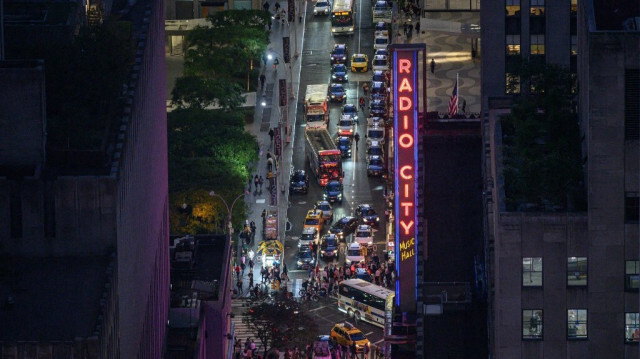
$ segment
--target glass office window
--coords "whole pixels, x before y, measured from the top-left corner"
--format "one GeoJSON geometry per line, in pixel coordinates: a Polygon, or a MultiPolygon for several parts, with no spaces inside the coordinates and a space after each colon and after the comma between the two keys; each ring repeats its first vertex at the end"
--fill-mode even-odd
{"type": "Polygon", "coordinates": [[[543,35],[531,35],[530,38],[530,54],[533,55],[544,55],[545,53],[545,36],[543,35]]]}
{"type": "Polygon", "coordinates": [[[639,265],[640,267],[639,261],[635,260],[626,260],[625,263],[625,291],[637,292],[639,288],[640,280],[640,270],[639,265]]]}
{"type": "Polygon", "coordinates": [[[507,17],[512,16],[520,16],[521,9],[520,8],[520,0],[506,0],[505,12],[507,17]]]}
{"type": "Polygon", "coordinates": [[[578,46],[577,35],[571,35],[571,55],[577,55],[578,53],[578,46]]]}
{"type": "Polygon", "coordinates": [[[570,0],[570,12],[571,16],[577,16],[577,0],[570,0]]]}
{"type": "Polygon", "coordinates": [[[640,218],[640,195],[636,192],[625,192],[625,223],[638,223],[640,218]]]}
{"type": "Polygon", "coordinates": [[[567,317],[567,339],[587,339],[587,309],[569,309],[567,317]]]}
{"type": "Polygon", "coordinates": [[[515,94],[520,93],[520,78],[518,75],[511,73],[506,73],[506,85],[505,89],[506,94],[515,94]]]}
{"type": "Polygon", "coordinates": [[[542,287],[542,257],[523,257],[522,260],[522,285],[525,287],[542,287]]]}
{"type": "Polygon", "coordinates": [[[506,35],[506,51],[507,55],[520,55],[520,35],[506,35]]]}
{"type": "Polygon", "coordinates": [[[640,338],[640,328],[639,321],[640,317],[638,312],[634,313],[625,313],[625,343],[638,343],[640,338]]]}
{"type": "Polygon", "coordinates": [[[545,7],[544,0],[530,0],[530,16],[544,16],[545,12],[545,7]]]}
{"type": "Polygon", "coordinates": [[[587,257],[569,257],[567,261],[567,286],[587,286],[587,257]]]}
{"type": "Polygon", "coordinates": [[[539,340],[543,338],[543,311],[540,309],[523,309],[522,312],[522,339],[532,339],[539,340]]]}

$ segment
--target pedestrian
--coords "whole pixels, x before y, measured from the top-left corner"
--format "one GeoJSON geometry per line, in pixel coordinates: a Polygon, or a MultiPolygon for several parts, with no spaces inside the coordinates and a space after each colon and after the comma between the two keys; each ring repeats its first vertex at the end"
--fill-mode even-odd
{"type": "MultiPolygon", "coordinates": [[[[250,227],[252,238],[255,238],[256,229],[257,229],[255,222],[252,220],[250,223],[250,227]]],[[[254,259],[253,258],[252,254],[251,256],[252,250],[250,253],[250,260],[254,259]]]]}
{"type": "Polygon", "coordinates": [[[244,274],[246,266],[244,262],[243,262],[240,264],[242,276],[244,276],[244,274]]]}
{"type": "Polygon", "coordinates": [[[432,74],[434,73],[435,67],[436,64],[434,59],[432,58],[431,62],[430,63],[430,69],[432,74]]]}
{"type": "Polygon", "coordinates": [[[265,11],[269,11],[270,4],[269,6],[269,4],[266,0],[264,4],[263,3],[263,8],[265,11]]]}
{"type": "Polygon", "coordinates": [[[278,12],[280,8],[280,6],[279,2],[276,2],[275,6],[276,12],[278,12]]]}
{"type": "Polygon", "coordinates": [[[281,17],[281,22],[284,26],[286,19],[286,12],[283,8],[282,10],[281,17]]]}
{"type": "Polygon", "coordinates": [[[252,259],[250,259],[249,262],[250,273],[254,272],[253,271],[254,263],[252,259]]]}
{"type": "Polygon", "coordinates": [[[260,78],[261,90],[264,90],[264,86],[266,79],[266,77],[264,73],[260,75],[260,78]]]}
{"type": "Polygon", "coordinates": [[[410,38],[412,37],[412,32],[414,27],[413,24],[409,24],[408,28],[408,32],[407,37],[410,38]]]}
{"type": "Polygon", "coordinates": [[[416,34],[419,35],[420,31],[420,21],[418,21],[415,26],[416,34]]]}
{"type": "Polygon", "coordinates": [[[267,61],[268,59],[266,54],[267,53],[263,54],[262,58],[263,62],[263,67],[266,67],[267,61]]]}
{"type": "Polygon", "coordinates": [[[262,188],[264,180],[262,176],[260,174],[259,178],[259,182],[260,192],[262,192],[262,188]]]}
{"type": "MultiPolygon", "coordinates": [[[[249,287],[250,289],[253,288],[254,283],[253,282],[253,274],[251,271],[248,275],[249,279],[249,287]]],[[[250,267],[253,267],[252,262],[250,262],[250,267]]]]}
{"type": "Polygon", "coordinates": [[[264,283],[266,278],[267,271],[265,267],[263,266],[261,269],[261,282],[264,283]]]}
{"type": "Polygon", "coordinates": [[[240,266],[238,265],[235,266],[236,277],[239,278],[240,276],[240,266]]]}
{"type": "Polygon", "coordinates": [[[261,214],[263,227],[263,231],[264,233],[264,229],[266,222],[266,209],[263,209],[263,210],[261,214]]]}
{"type": "MultiPolygon", "coordinates": [[[[270,144],[274,143],[273,142],[274,137],[275,133],[273,129],[274,128],[270,128],[269,132],[268,133],[270,137],[270,144]]],[[[268,156],[269,157],[270,157],[269,153],[268,156]]]]}
{"type": "Polygon", "coordinates": [[[259,182],[259,178],[257,174],[254,177],[254,182],[256,192],[258,190],[259,182]]]}
{"type": "Polygon", "coordinates": [[[463,114],[466,113],[466,99],[463,99],[462,104],[462,110],[463,114]]]}
{"type": "Polygon", "coordinates": [[[369,93],[368,92],[369,86],[367,82],[366,81],[363,85],[363,92],[365,96],[369,93]]]}
{"type": "Polygon", "coordinates": [[[403,25],[403,32],[405,36],[407,36],[407,32],[408,26],[407,22],[404,22],[403,25]]]}
{"type": "Polygon", "coordinates": [[[242,295],[243,288],[243,284],[241,279],[239,277],[236,284],[238,289],[238,294],[241,295],[242,295]]]}
{"type": "Polygon", "coordinates": [[[282,272],[285,274],[289,273],[288,272],[288,271],[286,263],[283,264],[283,268],[282,272]]]}
{"type": "Polygon", "coordinates": [[[360,139],[360,137],[358,133],[357,132],[354,136],[354,139],[356,143],[356,147],[357,147],[359,139],[360,139]]]}
{"type": "Polygon", "coordinates": [[[365,100],[363,96],[362,95],[359,99],[360,110],[361,109],[364,113],[365,105],[365,100]]]}
{"type": "Polygon", "coordinates": [[[277,66],[279,65],[279,61],[277,57],[276,56],[273,62],[273,67],[274,71],[278,72],[277,71],[277,66]]]}

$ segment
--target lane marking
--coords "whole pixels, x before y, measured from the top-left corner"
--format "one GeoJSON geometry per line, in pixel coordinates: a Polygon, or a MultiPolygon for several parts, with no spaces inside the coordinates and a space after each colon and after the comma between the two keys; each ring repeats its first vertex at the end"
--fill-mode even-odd
{"type": "Polygon", "coordinates": [[[374,333],[373,331],[366,333],[365,336],[368,336],[374,333]]]}
{"type": "Polygon", "coordinates": [[[377,344],[384,341],[384,339],[382,339],[378,341],[372,344],[377,344]]]}
{"type": "Polygon", "coordinates": [[[316,311],[327,307],[328,307],[328,305],[324,305],[326,306],[323,306],[309,310],[307,311],[310,312],[316,311]]]}

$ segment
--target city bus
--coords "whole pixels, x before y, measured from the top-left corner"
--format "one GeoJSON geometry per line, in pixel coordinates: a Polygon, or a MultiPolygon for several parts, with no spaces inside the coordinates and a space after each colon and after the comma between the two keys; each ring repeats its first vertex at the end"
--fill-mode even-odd
{"type": "Polygon", "coordinates": [[[342,34],[353,34],[355,25],[354,17],[355,13],[355,0],[335,0],[332,10],[331,17],[331,32],[333,35],[342,34]]]}
{"type": "Polygon", "coordinates": [[[351,317],[355,317],[358,320],[363,320],[380,327],[384,327],[387,303],[392,303],[395,295],[394,291],[388,289],[374,284],[361,279],[348,279],[340,283],[338,290],[338,309],[351,317]]]}

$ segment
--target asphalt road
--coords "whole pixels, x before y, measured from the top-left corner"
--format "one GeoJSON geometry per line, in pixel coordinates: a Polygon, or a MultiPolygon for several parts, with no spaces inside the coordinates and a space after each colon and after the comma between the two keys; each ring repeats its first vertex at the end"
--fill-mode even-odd
{"type": "MultiPolygon", "coordinates": [[[[329,84],[331,70],[330,53],[335,43],[346,43],[350,55],[357,52],[367,54],[370,61],[373,55],[373,30],[371,16],[371,0],[357,0],[356,27],[355,34],[348,36],[332,36],[330,20],[327,16],[313,16],[313,7],[308,5],[304,44],[304,50],[301,57],[302,67],[300,82],[300,93],[296,96],[298,103],[293,144],[293,169],[303,168],[309,171],[305,156],[303,103],[307,84],[329,84]]],[[[342,204],[338,203],[333,204],[334,220],[353,214],[353,209],[359,204],[370,203],[380,216],[380,225],[374,229],[374,242],[381,257],[384,246],[385,225],[383,187],[382,178],[367,177],[365,156],[366,148],[365,137],[366,117],[361,111],[356,129],[361,139],[360,144],[351,157],[343,160],[344,180],[344,200],[342,204]]],[[[318,185],[314,176],[310,174],[310,189],[307,195],[293,194],[289,197],[289,207],[287,216],[292,225],[291,230],[286,233],[284,262],[287,264],[296,294],[300,280],[307,277],[307,270],[296,270],[296,255],[298,239],[302,231],[304,218],[308,210],[313,208],[315,202],[322,199],[322,188],[318,185]]],[[[347,320],[346,315],[338,310],[335,299],[324,298],[318,303],[310,303],[309,312],[315,317],[321,333],[328,333],[335,323],[347,320]]],[[[358,99],[362,94],[362,83],[370,81],[372,72],[356,74],[349,72],[349,83],[344,83],[347,90],[347,103],[358,105],[358,99]]],[[[383,336],[381,328],[362,322],[357,325],[372,343],[381,342],[383,336]]],[[[343,105],[335,103],[330,105],[329,133],[335,138],[337,122],[343,105]]],[[[343,264],[345,243],[341,243],[341,255],[332,262],[343,264]]],[[[324,267],[327,263],[321,260],[320,267],[324,267]]],[[[327,232],[329,226],[325,226],[323,233],[327,232]]],[[[347,238],[346,243],[350,243],[351,238],[347,238]]]]}

